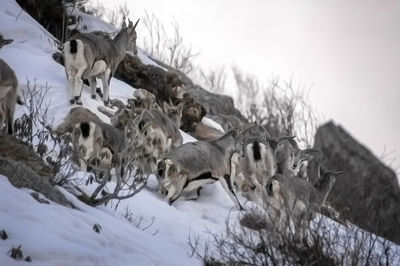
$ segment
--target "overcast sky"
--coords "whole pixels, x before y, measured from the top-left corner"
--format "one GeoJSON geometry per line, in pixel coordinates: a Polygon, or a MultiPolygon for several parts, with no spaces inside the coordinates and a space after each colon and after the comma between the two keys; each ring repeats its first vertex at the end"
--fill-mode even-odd
{"type": "MultiPolygon", "coordinates": [[[[264,0],[206,0],[198,1],[176,0],[137,0],[127,2],[133,13],[132,19],[143,16],[144,10],[157,15],[165,22],[175,19],[180,26],[186,41],[192,44],[193,49],[202,52],[197,62],[205,66],[238,65],[243,70],[254,74],[265,82],[275,74],[285,78],[293,77],[295,83],[313,85],[310,94],[311,103],[326,120],[332,119],[344,126],[349,132],[379,156],[383,153],[385,146],[387,152],[395,151],[389,158],[400,158],[400,1],[390,0],[295,0],[291,1],[283,0],[276,1],[264,0]]],[[[112,8],[121,4],[124,0],[102,1],[105,6],[112,8]]],[[[400,160],[396,159],[393,167],[400,167],[400,160]]],[[[140,40],[140,23],[137,30],[140,40]]]]}

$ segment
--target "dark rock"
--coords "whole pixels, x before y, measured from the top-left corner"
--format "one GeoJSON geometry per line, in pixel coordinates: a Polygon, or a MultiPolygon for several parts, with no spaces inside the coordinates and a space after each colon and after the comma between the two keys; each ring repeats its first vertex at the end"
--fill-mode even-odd
{"type": "Polygon", "coordinates": [[[119,65],[115,73],[115,77],[123,81],[136,88],[144,89],[153,93],[156,97],[157,102],[161,105],[163,101],[170,102],[168,101],[177,97],[178,91],[175,89],[183,85],[177,72],[172,70],[167,71],[160,67],[152,65],[146,65],[142,63],[139,57],[126,54],[124,58],[119,65]]]}
{"type": "Polygon", "coordinates": [[[58,51],[56,52],[52,55],[52,58],[58,63],[63,66],[64,66],[64,57],[62,53],[58,51]]]}
{"type": "Polygon", "coordinates": [[[21,245],[20,245],[16,248],[14,247],[9,250],[8,253],[10,256],[12,258],[16,260],[22,260],[23,258],[23,254],[21,249],[21,245]]]}
{"type": "Polygon", "coordinates": [[[8,235],[5,230],[1,230],[0,233],[0,237],[3,241],[4,240],[8,239],[8,235]]]}
{"type": "Polygon", "coordinates": [[[186,132],[193,132],[195,129],[195,125],[200,123],[202,119],[206,114],[207,113],[205,108],[199,103],[192,98],[190,94],[185,94],[183,100],[183,105],[181,127],[180,129],[186,132]]]}
{"type": "MultiPolygon", "coordinates": [[[[0,157],[0,173],[8,178],[9,182],[14,186],[18,188],[26,188],[31,189],[40,193],[44,195],[48,199],[53,201],[59,204],[69,207],[74,207],[73,204],[68,201],[63,194],[59,191],[52,185],[47,177],[40,176],[36,173],[29,167],[23,163],[0,157]]],[[[47,202],[38,196],[36,198],[34,194],[32,196],[40,202],[45,203],[47,202]]]]}
{"type": "Polygon", "coordinates": [[[100,233],[102,229],[102,227],[97,223],[95,223],[93,227],[93,231],[97,232],[95,233],[100,233]]]}
{"type": "Polygon", "coordinates": [[[183,73],[173,68],[158,60],[151,58],[154,61],[161,66],[167,69],[176,71],[179,75],[183,83],[187,85],[187,89],[191,97],[205,108],[209,117],[219,119],[213,115],[219,114],[234,115],[244,122],[247,122],[246,118],[234,107],[234,103],[232,97],[225,95],[218,94],[210,92],[200,86],[193,83],[192,80],[183,73]]]}
{"type": "Polygon", "coordinates": [[[400,187],[395,172],[384,164],[377,158],[365,147],[356,140],[340,126],[335,125],[332,121],[318,128],[315,137],[315,141],[314,148],[320,150],[323,156],[323,163],[330,169],[343,170],[345,173],[336,177],[336,182],[329,196],[328,201],[332,206],[353,223],[364,229],[384,237],[399,244],[400,242],[400,187]]]}
{"type": "Polygon", "coordinates": [[[232,97],[225,95],[218,94],[212,93],[197,85],[189,87],[189,92],[193,99],[203,105],[207,111],[207,113],[211,118],[214,115],[218,114],[233,115],[237,117],[241,120],[247,122],[244,116],[234,107],[234,103],[232,97]]]}
{"type": "Polygon", "coordinates": [[[52,181],[54,174],[53,169],[46,164],[33,150],[33,149],[14,137],[0,132],[0,174],[6,176],[12,185],[18,188],[28,188],[40,193],[50,200],[65,206],[72,207],[74,206],[67,200],[64,195],[53,186],[52,181]]]}
{"type": "Polygon", "coordinates": [[[53,169],[49,166],[35,153],[33,149],[21,141],[14,137],[4,133],[0,132],[0,156],[14,161],[22,162],[34,171],[38,175],[49,180],[55,175],[53,169]]]}

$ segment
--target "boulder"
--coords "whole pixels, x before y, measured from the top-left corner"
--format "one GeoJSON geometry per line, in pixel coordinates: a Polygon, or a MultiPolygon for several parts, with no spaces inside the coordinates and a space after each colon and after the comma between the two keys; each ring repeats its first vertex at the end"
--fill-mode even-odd
{"type": "MultiPolygon", "coordinates": [[[[6,176],[12,185],[18,188],[26,188],[31,189],[44,195],[48,199],[65,206],[74,207],[58,189],[53,186],[52,181],[54,174],[53,169],[46,164],[31,148],[14,137],[0,132],[0,174],[6,176]]],[[[33,192],[33,198],[39,199],[39,197],[33,192]]]]}
{"type": "Polygon", "coordinates": [[[327,201],[348,220],[362,228],[400,244],[400,186],[396,175],[394,171],[383,163],[375,156],[365,146],[361,144],[339,125],[335,125],[332,121],[318,127],[315,137],[314,148],[322,151],[322,161],[329,169],[342,170],[346,172],[344,174],[337,176],[336,181],[327,201]]]}

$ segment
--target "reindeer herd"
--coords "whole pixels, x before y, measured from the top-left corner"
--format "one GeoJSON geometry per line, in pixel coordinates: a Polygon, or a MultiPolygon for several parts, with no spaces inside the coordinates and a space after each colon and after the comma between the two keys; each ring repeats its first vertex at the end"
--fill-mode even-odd
{"type": "MultiPolygon", "coordinates": [[[[70,134],[72,138],[72,146],[79,165],[84,171],[99,171],[110,177],[113,167],[116,174],[123,172],[128,159],[142,174],[155,174],[158,181],[158,192],[164,197],[166,202],[171,205],[184,193],[191,199],[199,198],[202,187],[219,181],[235,205],[242,211],[243,207],[237,196],[238,193],[260,205],[280,219],[289,211],[290,217],[299,228],[304,228],[304,223],[310,220],[310,214],[321,210],[326,204],[326,200],[338,172],[330,172],[323,168],[314,155],[319,152],[311,149],[301,150],[292,136],[273,138],[263,126],[244,122],[232,115],[220,115],[225,132],[201,124],[196,126],[195,136],[202,140],[183,144],[183,139],[180,131],[182,120],[182,113],[186,112],[181,89],[175,87],[170,91],[180,91],[173,96],[168,91],[168,102],[158,96],[167,94],[163,91],[158,91],[149,85],[146,90],[138,88],[126,105],[121,101],[109,98],[109,85],[118,65],[126,53],[137,55],[136,40],[136,27],[139,21],[134,24],[130,20],[112,40],[94,33],[80,33],[75,35],[63,45],[63,50],[71,104],[82,105],[81,96],[84,78],[89,81],[93,99],[97,94],[103,97],[104,106],[97,107],[99,111],[110,118],[110,124],[104,122],[95,114],[82,106],[74,106],[64,120],[54,131],[59,135],[70,134]],[[315,172],[307,171],[307,165],[310,161],[317,165],[315,172]],[[96,86],[96,77],[102,81],[104,94],[96,86]],[[117,107],[118,111],[108,108],[111,106],[117,107]],[[318,180],[314,185],[308,180],[318,180]]],[[[20,101],[18,95],[18,84],[13,70],[0,58],[0,129],[6,126],[8,133],[13,134],[13,115],[16,103],[20,101]]],[[[12,41],[0,38],[0,47],[12,41]]]]}

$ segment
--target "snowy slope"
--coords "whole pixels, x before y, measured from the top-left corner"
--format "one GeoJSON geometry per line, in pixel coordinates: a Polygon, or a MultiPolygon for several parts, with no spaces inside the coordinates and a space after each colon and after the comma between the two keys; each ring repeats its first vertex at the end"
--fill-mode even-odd
{"type": "MultiPolygon", "coordinates": [[[[235,219],[238,212],[234,208],[233,204],[219,183],[212,185],[204,189],[200,198],[195,201],[188,201],[183,198],[178,199],[173,206],[167,205],[156,191],[157,184],[154,177],[150,178],[147,188],[134,197],[120,202],[115,212],[114,208],[118,202],[112,202],[108,205],[95,208],[84,205],[65,190],[61,189],[65,194],[79,209],[71,209],[52,203],[48,205],[39,203],[31,197],[28,189],[15,189],[4,176],[0,176],[0,230],[6,230],[10,239],[0,241],[0,265],[17,265],[26,264],[9,258],[7,251],[13,246],[22,245],[23,253],[33,259],[29,265],[199,265],[199,261],[188,256],[190,250],[187,244],[189,234],[200,237],[200,244],[209,239],[208,231],[223,233],[225,229],[225,221],[230,213],[231,219],[235,219]],[[128,210],[132,212],[133,224],[121,216],[128,210]],[[99,235],[91,229],[95,223],[101,224],[102,230],[99,235]],[[134,225],[143,219],[138,227],[134,225]],[[142,230],[151,223],[148,229],[142,230]]],[[[14,42],[0,50],[0,58],[4,59],[15,71],[23,91],[28,80],[40,86],[49,86],[49,91],[44,102],[50,102],[49,114],[55,125],[59,124],[71,107],[68,101],[67,83],[63,67],[52,60],[52,55],[56,50],[56,46],[51,35],[25,12],[19,14],[21,10],[14,0],[2,0],[0,11],[0,32],[7,38],[13,38],[14,42]]],[[[112,79],[110,97],[125,100],[131,97],[134,88],[116,79],[112,79]]],[[[88,30],[104,30],[113,33],[116,28],[82,13],[83,25],[88,25],[88,30]]],[[[83,105],[97,114],[107,123],[108,119],[97,111],[97,106],[102,105],[101,101],[91,99],[88,87],[85,87],[82,96],[83,105]]],[[[139,55],[145,64],[156,64],[139,49],[139,55]]],[[[203,119],[204,123],[222,130],[213,120],[203,119]]],[[[17,117],[23,115],[24,109],[19,107],[16,112],[17,117]]],[[[185,142],[195,140],[182,132],[185,142]]]]}
{"type": "MultiPolygon", "coordinates": [[[[113,208],[117,202],[112,202],[106,207],[91,208],[81,203],[63,189],[65,193],[80,209],[73,210],[53,203],[49,205],[39,203],[30,196],[28,190],[14,188],[5,177],[0,176],[0,230],[4,229],[8,233],[9,239],[0,242],[0,265],[20,265],[21,263],[9,258],[6,253],[13,246],[21,245],[25,255],[31,256],[33,262],[28,265],[195,265],[200,263],[187,255],[190,251],[187,242],[189,234],[200,236],[203,241],[208,237],[207,230],[223,232],[225,221],[234,205],[218,183],[205,189],[198,201],[187,201],[180,198],[172,207],[165,203],[156,191],[156,181],[154,177],[149,180],[148,187],[133,198],[121,202],[115,212],[113,208]],[[144,232],[122,217],[127,208],[131,210],[136,224],[143,217],[140,228],[147,226],[154,219],[153,225],[144,232]],[[95,223],[101,224],[102,231],[99,235],[91,229],[95,223]]],[[[4,59],[15,71],[20,83],[21,89],[24,90],[28,79],[31,83],[35,81],[38,86],[49,86],[49,91],[44,102],[50,102],[49,114],[55,125],[59,124],[71,107],[68,101],[67,83],[64,68],[52,59],[52,55],[56,50],[56,46],[51,35],[24,11],[18,16],[21,10],[14,0],[2,0],[2,6],[0,10],[0,32],[7,38],[13,38],[14,42],[0,50],[0,58],[4,59]]],[[[123,82],[113,79],[111,83],[110,97],[125,100],[131,97],[134,89],[123,82]]],[[[90,98],[89,88],[85,86],[82,96],[83,105],[91,110],[107,121],[106,117],[100,114],[96,109],[102,102],[90,98]]],[[[140,57],[147,63],[154,63],[141,52],[140,57]]],[[[22,107],[17,107],[16,117],[21,116],[24,111],[22,107]]],[[[183,133],[185,142],[195,140],[183,133]]],[[[96,23],[89,21],[93,31],[96,23]]],[[[84,23],[91,18],[85,17],[84,23]]]]}

